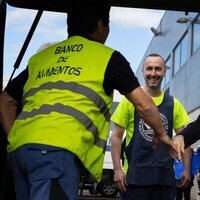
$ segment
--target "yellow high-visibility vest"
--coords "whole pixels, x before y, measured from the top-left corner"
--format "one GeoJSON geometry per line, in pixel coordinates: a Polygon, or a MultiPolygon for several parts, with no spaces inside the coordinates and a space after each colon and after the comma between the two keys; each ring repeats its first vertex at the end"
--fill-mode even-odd
{"type": "Polygon", "coordinates": [[[8,136],[9,143],[7,152],[11,152],[23,145],[32,143],[48,145],[64,148],[76,154],[81,161],[88,170],[99,182],[101,175],[107,138],[109,130],[109,125],[113,96],[108,96],[105,92],[103,86],[104,75],[107,65],[114,50],[98,43],[79,36],[73,36],[66,40],[40,52],[31,57],[28,64],[28,71],[29,75],[23,91],[23,109],[17,118],[8,136]]]}

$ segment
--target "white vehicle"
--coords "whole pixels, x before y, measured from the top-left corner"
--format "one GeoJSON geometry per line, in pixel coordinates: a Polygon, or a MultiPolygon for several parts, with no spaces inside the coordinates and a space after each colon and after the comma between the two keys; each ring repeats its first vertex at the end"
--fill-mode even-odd
{"type": "Polygon", "coordinates": [[[99,184],[99,191],[102,196],[110,197],[114,197],[118,194],[118,190],[114,182],[114,178],[113,165],[111,155],[110,147],[111,141],[110,142],[112,131],[111,129],[110,134],[108,139],[107,148],[105,153],[103,169],[102,179],[100,183],[99,184]]]}
{"type": "Polygon", "coordinates": [[[82,189],[88,189],[90,193],[92,195],[100,193],[102,196],[107,197],[114,197],[118,194],[118,190],[114,182],[114,178],[113,165],[112,161],[110,147],[111,149],[110,143],[111,145],[111,138],[112,130],[110,130],[110,133],[108,139],[107,146],[105,154],[103,167],[102,178],[100,182],[99,183],[95,182],[95,181],[88,172],[84,171],[83,170],[83,175],[81,181],[81,185],[82,189]]]}

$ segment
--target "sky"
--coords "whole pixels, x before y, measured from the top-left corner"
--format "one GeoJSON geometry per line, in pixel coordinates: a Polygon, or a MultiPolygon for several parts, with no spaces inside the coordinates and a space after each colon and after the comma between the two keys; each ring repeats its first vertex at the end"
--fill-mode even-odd
{"type": "MultiPolygon", "coordinates": [[[[164,13],[165,12],[160,10],[144,9],[126,8],[112,7],[110,14],[110,34],[105,44],[121,52],[129,62],[135,73],[145,52],[153,36],[153,34],[149,28],[153,27],[157,28],[164,13]]],[[[4,54],[4,78],[8,78],[11,75],[15,61],[18,55],[29,30],[31,26],[37,11],[33,10],[16,8],[8,6],[7,13],[5,39],[4,54]]],[[[26,67],[28,60],[37,50],[42,44],[49,42],[56,42],[61,41],[67,38],[67,30],[66,19],[67,15],[63,13],[48,12],[46,10],[43,14],[41,19],[29,45],[26,53],[22,61],[20,66],[16,71],[15,76],[19,73],[26,67]]]]}

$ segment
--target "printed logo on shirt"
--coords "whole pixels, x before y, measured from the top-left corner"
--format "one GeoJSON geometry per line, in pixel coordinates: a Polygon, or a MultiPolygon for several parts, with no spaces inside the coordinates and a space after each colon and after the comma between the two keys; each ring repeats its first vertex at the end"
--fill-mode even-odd
{"type": "MultiPolygon", "coordinates": [[[[145,123],[143,119],[140,119],[139,124],[139,132],[146,141],[151,142],[152,142],[153,138],[153,135],[154,133],[151,127],[145,123]]],[[[160,112],[162,123],[166,132],[168,131],[168,120],[165,115],[164,115],[161,113],[160,112]]]]}

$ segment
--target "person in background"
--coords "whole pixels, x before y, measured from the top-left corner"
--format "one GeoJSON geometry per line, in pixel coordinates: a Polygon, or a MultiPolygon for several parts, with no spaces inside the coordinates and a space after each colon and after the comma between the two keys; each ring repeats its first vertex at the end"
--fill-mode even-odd
{"type": "Polygon", "coordinates": [[[173,157],[177,158],[177,152],[175,146],[164,130],[158,110],[153,102],[143,91],[140,87],[139,83],[126,59],[117,51],[104,45],[109,33],[109,19],[110,3],[106,0],[74,0],[69,3],[67,20],[68,30],[68,39],[55,44],[44,50],[32,56],[29,60],[28,67],[11,82],[0,96],[0,121],[2,126],[8,135],[8,160],[12,171],[16,192],[17,200],[38,199],[47,200],[52,199],[77,200],[80,175],[82,165],[94,176],[97,181],[101,180],[102,169],[107,138],[109,130],[110,112],[113,99],[113,91],[116,89],[128,98],[136,108],[140,115],[155,132],[154,140],[156,145],[158,140],[167,145],[173,157]],[[17,108],[22,104],[22,110],[16,118],[17,108]]]}
{"type": "Polygon", "coordinates": [[[55,44],[59,42],[48,42],[43,44],[37,49],[36,53],[37,53],[55,44]]]}
{"type": "Polygon", "coordinates": [[[199,192],[199,196],[200,194],[200,169],[199,167],[199,172],[197,174],[197,181],[199,192]]]}
{"type": "MultiPolygon", "coordinates": [[[[114,113],[111,119],[114,124],[114,129],[112,135],[111,146],[111,150],[114,167],[114,180],[117,184],[119,189],[122,191],[121,196],[121,200],[131,200],[134,196],[134,200],[174,200],[175,196],[175,181],[173,165],[173,159],[171,159],[168,151],[165,146],[159,145],[156,149],[152,149],[152,143],[154,132],[143,120],[139,115],[136,108],[124,98],[120,103],[114,113]],[[126,144],[125,151],[126,161],[122,169],[120,161],[121,145],[124,133],[126,129],[126,144]]],[[[165,62],[161,56],[157,54],[150,54],[145,58],[142,70],[143,76],[145,80],[145,84],[142,89],[148,96],[152,98],[159,110],[162,121],[168,136],[172,138],[173,128],[177,134],[182,130],[189,120],[189,118],[185,110],[179,101],[171,96],[161,91],[161,84],[166,72],[165,62]]],[[[184,155],[184,162],[185,170],[182,176],[182,186],[186,187],[190,182],[190,157],[191,155],[186,152],[184,155]]]]}
{"type": "MultiPolygon", "coordinates": [[[[182,180],[184,176],[185,170],[183,163],[182,165],[183,165],[182,169],[179,176],[176,176],[176,200],[182,200],[184,196],[184,200],[190,200],[190,196],[192,185],[193,187],[194,174],[192,174],[192,170],[191,167],[192,163],[190,160],[190,183],[187,183],[189,184],[185,186],[181,183],[183,183],[183,180],[182,180]]],[[[193,150],[191,147],[188,147],[188,155],[189,153],[191,158],[192,158],[193,150]]],[[[175,167],[175,176],[176,174],[176,169],[177,171],[181,169],[179,169],[175,167]]],[[[181,162],[181,163],[183,162],[181,161],[174,161],[177,162],[181,162]]],[[[177,173],[178,175],[178,172],[177,173]]]]}
{"type": "Polygon", "coordinates": [[[199,198],[200,196],[200,145],[199,145],[196,150],[196,154],[197,158],[196,161],[198,162],[197,167],[197,174],[196,175],[197,181],[199,192],[199,198]]]}

